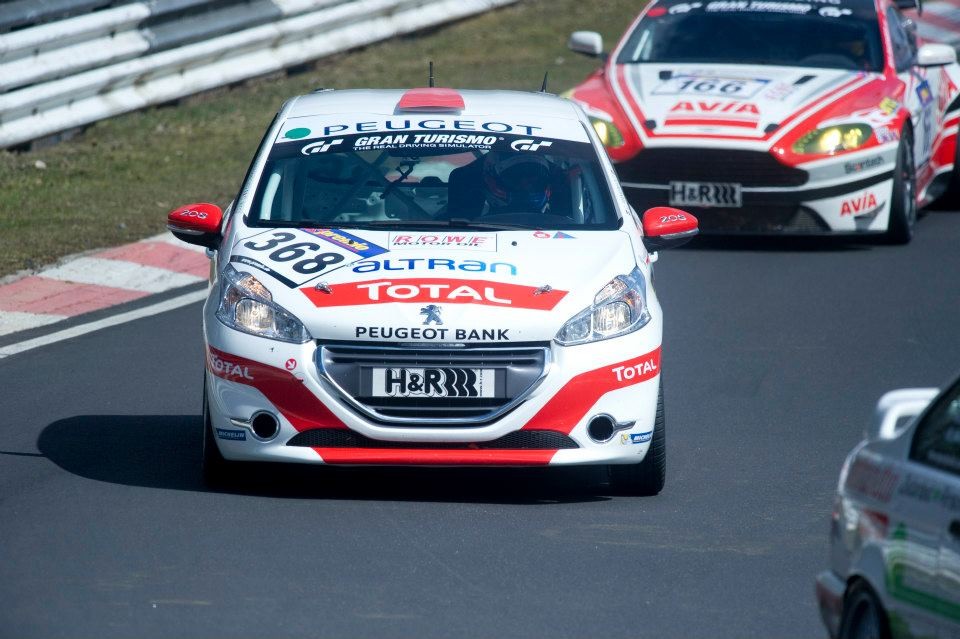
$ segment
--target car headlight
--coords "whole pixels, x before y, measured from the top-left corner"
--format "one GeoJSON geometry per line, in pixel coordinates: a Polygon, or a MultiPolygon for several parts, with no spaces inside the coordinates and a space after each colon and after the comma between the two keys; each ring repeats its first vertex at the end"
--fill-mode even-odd
{"type": "Polygon", "coordinates": [[[602,144],[606,147],[613,148],[617,148],[624,145],[625,141],[621,132],[612,121],[599,118],[593,116],[589,116],[590,121],[602,144]]]}
{"type": "Polygon", "coordinates": [[[299,319],[272,301],[272,295],[266,287],[252,275],[239,272],[228,264],[221,276],[221,300],[215,316],[226,325],[239,331],[258,336],[293,343],[304,343],[312,338],[299,319]]]}
{"type": "Polygon", "coordinates": [[[629,275],[618,276],[605,285],[595,297],[593,304],[567,321],[557,334],[555,340],[560,344],[566,346],[588,343],[625,335],[639,329],[649,322],[651,317],[645,301],[646,289],[644,277],[639,268],[635,268],[629,275]]]}
{"type": "Polygon", "coordinates": [[[808,133],[795,142],[792,147],[794,152],[800,154],[833,154],[838,152],[854,150],[860,147],[869,140],[872,134],[872,128],[865,124],[845,124],[818,129],[808,133]]]}

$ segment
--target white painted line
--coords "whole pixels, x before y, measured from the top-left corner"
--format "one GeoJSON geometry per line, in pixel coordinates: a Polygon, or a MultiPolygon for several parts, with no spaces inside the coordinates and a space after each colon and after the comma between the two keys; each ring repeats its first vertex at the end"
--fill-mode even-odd
{"type": "Polygon", "coordinates": [[[32,349],[72,338],[102,329],[171,310],[206,299],[207,290],[201,290],[185,294],[162,302],[73,327],[32,339],[6,346],[0,347],[0,359],[32,349]]]}
{"type": "Polygon", "coordinates": [[[81,257],[61,265],[41,272],[44,277],[74,282],[141,291],[151,293],[157,293],[199,282],[205,280],[196,276],[125,261],[90,257],[81,257]]]}
{"type": "Polygon", "coordinates": [[[3,335],[49,324],[65,319],[67,316],[50,314],[42,314],[14,311],[4,311],[0,310],[0,335],[3,335]]]}

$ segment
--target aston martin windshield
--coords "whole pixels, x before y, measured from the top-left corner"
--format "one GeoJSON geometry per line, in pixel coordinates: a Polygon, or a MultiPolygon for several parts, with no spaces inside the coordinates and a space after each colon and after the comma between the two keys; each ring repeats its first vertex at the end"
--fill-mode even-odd
{"type": "Polygon", "coordinates": [[[868,13],[837,4],[805,3],[747,0],[718,0],[714,2],[659,4],[651,9],[633,32],[618,58],[618,63],[694,63],[699,62],[816,67],[881,72],[883,61],[879,27],[874,11],[868,13]]]}
{"type": "Polygon", "coordinates": [[[259,226],[334,226],[358,228],[473,227],[539,229],[616,229],[619,223],[595,149],[587,142],[488,132],[454,132],[423,129],[340,136],[300,142],[284,141],[274,145],[253,201],[250,223],[259,226]]]}

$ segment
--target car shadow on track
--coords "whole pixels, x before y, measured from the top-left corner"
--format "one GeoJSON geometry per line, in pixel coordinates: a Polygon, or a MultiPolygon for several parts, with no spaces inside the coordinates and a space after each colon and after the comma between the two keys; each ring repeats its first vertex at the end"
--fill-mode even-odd
{"type": "Polygon", "coordinates": [[[269,497],[526,504],[531,505],[609,500],[605,474],[599,469],[561,468],[540,469],[398,468],[342,468],[289,464],[240,464],[241,470],[226,489],[219,490],[208,487],[201,477],[202,420],[199,415],[158,416],[154,415],[83,415],[56,421],[45,427],[38,440],[38,449],[50,460],[68,472],[90,479],[125,485],[202,492],[219,492],[269,497]]]}

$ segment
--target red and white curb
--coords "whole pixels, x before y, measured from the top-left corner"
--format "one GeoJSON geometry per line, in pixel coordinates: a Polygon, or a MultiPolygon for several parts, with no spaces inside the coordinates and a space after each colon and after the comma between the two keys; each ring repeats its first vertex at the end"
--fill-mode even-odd
{"type": "Polygon", "coordinates": [[[66,259],[57,265],[0,286],[0,336],[54,323],[69,318],[162,292],[208,280],[210,263],[202,248],[188,245],[178,241],[168,232],[142,241],[94,253],[66,259]]]}
{"type": "Polygon", "coordinates": [[[916,15],[916,11],[908,14],[917,25],[917,32],[925,40],[950,44],[955,46],[960,45],[960,0],[943,0],[935,2],[924,3],[922,15],[916,15]]]}

